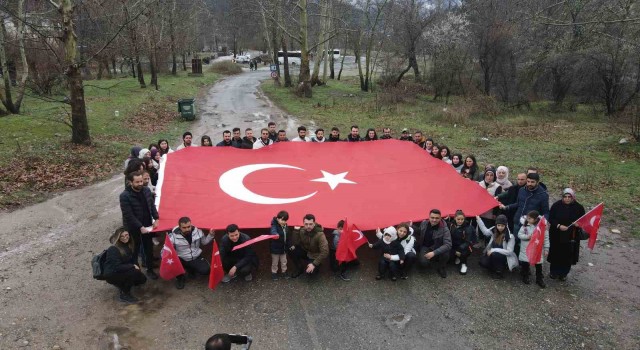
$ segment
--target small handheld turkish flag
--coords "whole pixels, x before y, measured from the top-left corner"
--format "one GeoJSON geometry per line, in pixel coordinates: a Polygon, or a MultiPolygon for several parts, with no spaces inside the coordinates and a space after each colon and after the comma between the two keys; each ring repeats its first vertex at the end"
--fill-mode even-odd
{"type": "Polygon", "coordinates": [[[270,239],[278,239],[280,235],[261,235],[257,237],[249,240],[243,243],[233,247],[232,251],[234,251],[240,249],[258,242],[270,239]]]}
{"type": "Polygon", "coordinates": [[[600,203],[595,207],[573,223],[575,225],[581,228],[589,234],[588,247],[591,251],[595,247],[598,231],[600,225],[602,214],[603,214],[604,204],[600,203]]]}
{"type": "Polygon", "coordinates": [[[161,252],[161,262],[159,272],[160,277],[166,280],[169,280],[174,278],[185,273],[185,271],[177,255],[173,245],[167,234],[164,245],[161,252]]]}
{"type": "Polygon", "coordinates": [[[364,235],[355,225],[349,226],[345,218],[343,229],[338,245],[336,249],[336,259],[340,262],[348,262],[357,259],[356,250],[362,245],[368,242],[364,235]]]}
{"type": "Polygon", "coordinates": [[[209,280],[209,289],[215,289],[216,287],[224,277],[224,272],[218,247],[217,243],[214,239],[212,254],[210,273],[209,280]]]}
{"type": "Polygon", "coordinates": [[[530,241],[526,249],[526,254],[528,259],[531,266],[535,265],[541,261],[546,229],[547,229],[547,222],[544,216],[542,216],[534,231],[530,239],[530,241]]]}

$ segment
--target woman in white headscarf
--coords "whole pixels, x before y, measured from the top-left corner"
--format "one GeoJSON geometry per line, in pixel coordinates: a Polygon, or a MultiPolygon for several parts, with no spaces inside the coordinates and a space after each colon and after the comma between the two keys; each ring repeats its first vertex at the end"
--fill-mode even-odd
{"type": "Polygon", "coordinates": [[[502,188],[503,192],[507,191],[512,185],[512,184],[509,179],[509,169],[505,166],[499,166],[496,171],[496,178],[495,182],[499,184],[502,188]]]}

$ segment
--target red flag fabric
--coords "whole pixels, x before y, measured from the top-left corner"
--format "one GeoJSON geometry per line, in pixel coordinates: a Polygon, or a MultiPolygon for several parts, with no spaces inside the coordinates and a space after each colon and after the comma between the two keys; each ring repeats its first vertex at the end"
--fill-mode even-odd
{"type": "Polygon", "coordinates": [[[587,246],[590,250],[594,249],[604,207],[604,203],[600,203],[595,207],[573,223],[582,229],[589,234],[589,238],[587,246]]]}
{"type": "Polygon", "coordinates": [[[531,266],[533,266],[541,261],[545,237],[545,233],[547,229],[547,222],[544,216],[542,216],[534,231],[527,246],[526,251],[526,255],[531,266]]]}
{"type": "Polygon", "coordinates": [[[345,218],[343,229],[338,245],[336,249],[336,260],[340,262],[348,262],[357,259],[356,250],[362,245],[369,242],[368,241],[362,232],[355,225],[349,226],[345,218]]]}
{"type": "Polygon", "coordinates": [[[230,222],[245,228],[261,228],[271,221],[275,212],[288,210],[291,225],[301,226],[304,214],[312,213],[323,226],[332,227],[347,214],[353,222],[360,222],[362,230],[370,230],[409,220],[416,222],[428,217],[429,209],[439,208],[445,216],[454,214],[460,208],[469,216],[479,215],[498,205],[497,201],[475,182],[461,177],[452,166],[431,156],[413,143],[395,140],[380,140],[373,142],[348,142],[326,143],[294,142],[279,143],[256,150],[247,150],[230,147],[191,147],[167,154],[161,165],[156,193],[156,203],[160,218],[156,231],[170,230],[181,216],[189,216],[198,227],[210,229],[224,229],[230,222]]]}
{"type": "Polygon", "coordinates": [[[269,239],[278,239],[280,235],[261,235],[257,237],[249,240],[239,245],[235,246],[232,250],[233,251],[240,249],[258,242],[263,241],[269,239]]]}
{"type": "Polygon", "coordinates": [[[211,266],[210,270],[209,283],[209,289],[215,289],[216,287],[224,277],[224,272],[219,251],[218,246],[216,241],[214,240],[212,252],[211,266]]]}
{"type": "Polygon", "coordinates": [[[174,278],[185,273],[185,271],[183,267],[171,241],[168,236],[165,239],[164,245],[161,252],[161,262],[159,272],[160,277],[166,280],[169,280],[174,278]]]}

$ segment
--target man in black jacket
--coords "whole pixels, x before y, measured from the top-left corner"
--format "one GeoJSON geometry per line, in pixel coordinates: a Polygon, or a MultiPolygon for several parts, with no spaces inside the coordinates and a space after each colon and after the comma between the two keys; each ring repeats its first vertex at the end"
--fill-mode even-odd
{"type": "Polygon", "coordinates": [[[416,250],[419,250],[418,261],[421,267],[427,267],[431,265],[435,265],[438,273],[442,278],[446,278],[446,265],[449,259],[449,255],[452,245],[451,235],[449,230],[442,220],[440,210],[436,209],[432,209],[428,220],[424,220],[420,225],[419,236],[416,241],[416,250]]]}
{"type": "Polygon", "coordinates": [[[159,216],[154,203],[153,196],[149,188],[143,185],[143,174],[140,170],[127,175],[127,180],[130,185],[126,187],[119,197],[120,206],[123,218],[123,224],[133,238],[135,245],[134,253],[137,261],[137,253],[142,249],[148,277],[155,280],[159,277],[153,270],[153,242],[152,240],[155,235],[151,231],[156,227],[159,216]]]}
{"type": "Polygon", "coordinates": [[[231,147],[233,146],[232,142],[231,133],[229,130],[224,130],[223,133],[223,140],[215,145],[218,147],[223,147],[228,146],[226,147],[231,147]]]}
{"type": "Polygon", "coordinates": [[[241,133],[241,129],[237,127],[236,127],[232,129],[233,135],[231,140],[232,144],[232,147],[237,148],[242,148],[243,139],[242,138],[240,135],[241,133]]]}
{"type": "Polygon", "coordinates": [[[222,238],[219,250],[224,270],[228,273],[223,277],[222,283],[226,283],[239,276],[244,277],[245,281],[252,281],[252,272],[257,269],[259,261],[257,256],[251,247],[249,246],[233,251],[234,247],[246,242],[251,239],[247,234],[239,232],[238,226],[234,224],[229,224],[226,229],[227,234],[222,238]]]}

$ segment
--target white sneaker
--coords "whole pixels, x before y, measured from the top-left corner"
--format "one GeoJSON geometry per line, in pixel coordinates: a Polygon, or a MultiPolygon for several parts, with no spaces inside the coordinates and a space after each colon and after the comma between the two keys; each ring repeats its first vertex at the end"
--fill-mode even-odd
{"type": "Polygon", "coordinates": [[[455,265],[456,265],[460,264],[460,260],[457,256],[455,260],[455,265]]]}
{"type": "Polygon", "coordinates": [[[460,273],[460,274],[465,275],[467,272],[467,265],[465,264],[461,264],[460,273]]]}

